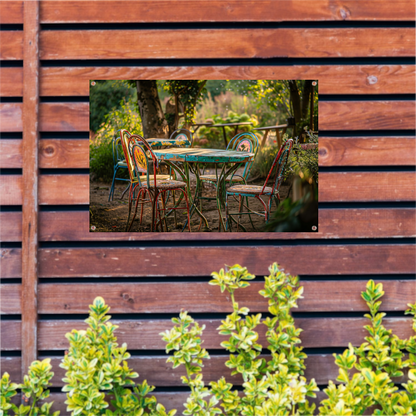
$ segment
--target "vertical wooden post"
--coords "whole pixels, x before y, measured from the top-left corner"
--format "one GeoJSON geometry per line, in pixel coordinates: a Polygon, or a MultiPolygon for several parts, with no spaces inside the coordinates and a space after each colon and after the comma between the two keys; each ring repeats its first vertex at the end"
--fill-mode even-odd
{"type": "Polygon", "coordinates": [[[39,0],[24,0],[24,7],[23,92],[23,173],[22,242],[22,374],[26,373],[29,366],[37,356],[37,276],[38,254],[38,148],[39,134],[38,130],[39,106],[39,0]]]}

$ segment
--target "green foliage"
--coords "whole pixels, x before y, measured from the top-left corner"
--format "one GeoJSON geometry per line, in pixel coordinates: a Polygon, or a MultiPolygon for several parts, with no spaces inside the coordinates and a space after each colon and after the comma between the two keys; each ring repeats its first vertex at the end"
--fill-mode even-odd
{"type": "MultiPolygon", "coordinates": [[[[222,128],[215,128],[202,126],[198,131],[199,138],[195,139],[195,144],[201,147],[214,148],[225,148],[222,128]]],[[[252,122],[253,125],[244,125],[238,127],[237,134],[244,132],[252,131],[252,129],[258,125],[258,121],[255,115],[250,116],[246,113],[238,114],[230,110],[227,117],[223,118],[219,115],[215,115],[211,120],[213,124],[222,124],[246,122],[252,122]]],[[[225,127],[225,130],[228,141],[234,136],[235,127],[225,127]]]]}
{"type": "Polygon", "coordinates": [[[182,312],[179,318],[173,318],[172,321],[175,325],[172,329],[161,333],[162,339],[167,343],[166,352],[175,351],[173,355],[166,361],[172,363],[174,369],[184,364],[187,375],[181,377],[184,384],[188,385],[191,389],[191,393],[185,405],[184,415],[211,416],[222,412],[214,406],[219,402],[213,397],[208,403],[204,398],[210,394],[208,390],[204,385],[201,372],[203,365],[203,359],[209,359],[209,355],[205,349],[201,348],[201,336],[205,326],[200,327],[186,312],[182,312]]]}
{"type": "MultiPolygon", "coordinates": [[[[183,114],[181,115],[177,114],[177,117],[183,116],[185,125],[190,125],[194,121],[196,106],[202,99],[202,95],[206,81],[198,80],[185,80],[181,81],[175,80],[169,80],[164,82],[164,89],[173,97],[181,102],[183,106],[183,114]]],[[[179,118],[177,118],[175,125],[178,127],[179,118]]],[[[170,125],[173,120],[167,120],[170,125]]]]}
{"type": "MultiPolygon", "coordinates": [[[[371,312],[365,315],[372,324],[364,326],[369,335],[360,347],[354,347],[350,344],[348,349],[339,355],[335,354],[335,364],[339,367],[338,386],[331,382],[325,392],[329,398],[322,401],[322,405],[319,409],[321,415],[356,415],[363,414],[369,407],[376,406],[373,415],[410,415],[416,411],[416,371],[415,354],[416,335],[407,340],[402,340],[384,327],[381,321],[386,314],[378,312],[381,304],[380,298],[384,295],[382,283],[376,284],[371,280],[367,283],[366,291],[361,294],[371,312]],[[408,374],[409,382],[402,384],[404,390],[399,391],[391,378],[403,376],[403,370],[407,367],[411,368],[408,374]],[[404,350],[409,352],[409,360],[403,362],[404,350]],[[357,372],[351,374],[354,368],[357,372]]],[[[412,308],[407,312],[415,315],[416,305],[408,305],[412,308]]]]}
{"type": "MultiPolygon", "coordinates": [[[[225,271],[221,269],[219,273],[214,273],[210,284],[219,286],[222,292],[226,291],[230,294],[233,311],[218,329],[222,335],[226,335],[230,338],[221,345],[231,353],[225,365],[232,369],[232,374],[240,374],[243,378],[243,396],[239,395],[237,390],[223,378],[215,382],[210,382],[211,390],[204,389],[204,396],[212,395],[210,405],[214,406],[219,403],[223,410],[214,407],[210,412],[192,414],[213,414],[254,416],[255,415],[294,415],[313,414],[314,405],[310,405],[305,396],[315,397],[316,385],[314,380],[308,383],[302,375],[304,367],[303,361],[306,356],[298,345],[300,329],[295,328],[293,319],[290,314],[290,308],[297,307],[296,300],[301,297],[303,289],[298,287],[298,278],[286,274],[275,264],[270,267],[270,276],[266,277],[265,288],[261,293],[269,302],[269,311],[274,317],[268,318],[263,322],[268,328],[266,335],[273,358],[268,362],[259,356],[263,348],[258,342],[257,326],[261,324],[261,314],[249,315],[249,309],[238,305],[234,296],[235,291],[249,286],[248,281],[255,277],[243,267],[236,265],[225,271]]],[[[187,346],[188,338],[182,342],[175,341],[184,333],[181,326],[162,334],[169,352],[174,346],[179,351],[187,346]]],[[[202,328],[192,336],[192,343],[199,346],[202,328]]],[[[199,374],[203,362],[198,362],[198,376],[202,378],[199,374]]],[[[206,405],[206,401],[201,399],[198,403],[206,405]]],[[[177,363],[174,358],[168,360],[177,363]]],[[[185,356],[185,351],[178,356],[185,356]]],[[[190,318],[185,315],[190,323],[190,318]]]]}
{"type": "Polygon", "coordinates": [[[50,359],[46,359],[42,361],[34,361],[29,368],[28,375],[24,375],[24,380],[22,384],[10,383],[8,373],[4,373],[1,380],[0,387],[1,396],[0,401],[0,415],[5,416],[10,415],[9,411],[13,411],[13,414],[21,416],[25,415],[50,416],[59,416],[59,411],[51,413],[50,410],[53,402],[41,404],[39,407],[38,402],[47,399],[50,392],[46,389],[51,385],[50,381],[54,374],[51,370],[50,359]],[[16,395],[16,389],[21,389],[26,405],[22,404],[18,407],[11,402],[11,398],[16,395]]]}
{"type": "MultiPolygon", "coordinates": [[[[97,178],[101,178],[106,181],[111,180],[113,176],[114,161],[113,160],[112,141],[114,137],[120,129],[127,129],[130,133],[135,134],[143,135],[140,116],[136,110],[136,106],[132,99],[127,102],[121,103],[119,108],[113,110],[107,115],[104,123],[93,138],[90,138],[90,170],[97,178]]],[[[124,171],[125,177],[128,177],[127,171],[124,171]]],[[[122,170],[117,175],[121,177],[122,170]]]]}
{"type": "Polygon", "coordinates": [[[132,371],[128,366],[127,361],[130,357],[125,343],[120,347],[117,342],[114,332],[117,326],[108,321],[111,317],[107,314],[110,308],[105,304],[104,299],[97,297],[90,307],[90,315],[85,322],[89,325],[87,330],[73,330],[65,336],[69,341],[70,347],[60,366],[67,370],[64,380],[66,384],[62,390],[67,392],[67,400],[68,410],[74,415],[93,415],[120,416],[128,414],[140,416],[147,415],[172,416],[174,411],[166,413],[164,407],[157,403],[154,397],[145,396],[155,388],[148,386],[146,381],[136,387],[133,379],[138,377],[137,373],[132,371]],[[113,410],[109,409],[109,403],[106,398],[106,394],[115,398],[111,402],[113,410]]]}
{"type": "Polygon", "coordinates": [[[120,103],[124,101],[134,100],[137,101],[137,92],[134,84],[130,84],[127,82],[119,80],[115,81],[104,81],[96,80],[94,85],[90,84],[90,130],[96,132],[105,121],[108,114],[115,109],[120,108],[120,103]]]}

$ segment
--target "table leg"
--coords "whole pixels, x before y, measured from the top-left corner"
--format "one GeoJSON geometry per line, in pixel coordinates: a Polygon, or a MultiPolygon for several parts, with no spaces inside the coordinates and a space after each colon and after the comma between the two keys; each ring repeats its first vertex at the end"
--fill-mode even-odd
{"type": "Polygon", "coordinates": [[[266,142],[267,137],[268,137],[269,130],[265,130],[264,137],[263,135],[262,141],[260,146],[261,150],[264,146],[266,142]]]}
{"type": "Polygon", "coordinates": [[[279,130],[280,129],[276,129],[276,134],[277,144],[277,148],[280,149],[282,145],[282,140],[279,130]]]}
{"type": "Polygon", "coordinates": [[[223,135],[224,139],[225,148],[227,148],[227,140],[226,136],[225,127],[222,127],[223,131],[223,135]]]}
{"type": "Polygon", "coordinates": [[[226,164],[223,165],[217,184],[217,204],[219,215],[219,231],[221,231],[221,226],[225,232],[226,230],[224,220],[222,215],[221,206],[225,206],[226,181],[228,177],[232,176],[238,169],[242,163],[235,163],[227,171],[226,164]]]}

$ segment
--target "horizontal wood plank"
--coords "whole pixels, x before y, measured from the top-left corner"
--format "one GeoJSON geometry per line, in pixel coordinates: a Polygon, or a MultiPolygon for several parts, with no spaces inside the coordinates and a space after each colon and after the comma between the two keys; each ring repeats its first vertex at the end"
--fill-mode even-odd
{"type": "Polygon", "coordinates": [[[16,24],[23,23],[23,1],[0,1],[0,24],[16,24]]]}
{"type": "MultiPolygon", "coordinates": [[[[207,311],[219,313],[232,313],[232,304],[226,295],[221,294],[218,287],[212,286],[205,282],[181,283],[170,283],[125,283],[43,284],[39,285],[39,314],[48,314],[87,313],[91,304],[98,293],[111,308],[111,313],[176,313],[183,308],[191,313],[202,313],[207,311]]],[[[300,283],[304,289],[303,298],[298,301],[299,308],[294,312],[336,312],[367,311],[368,307],[361,297],[361,292],[365,290],[366,282],[346,281],[305,281],[300,283]]],[[[404,311],[408,308],[407,304],[413,302],[416,297],[416,285],[414,281],[382,281],[385,293],[380,310],[385,311],[404,311]]],[[[264,282],[252,282],[248,289],[235,292],[236,300],[241,305],[249,308],[253,312],[268,312],[268,301],[258,293],[264,288],[264,282]]],[[[6,311],[18,310],[18,303],[13,307],[11,298],[16,299],[20,285],[2,285],[2,292],[6,302],[4,306],[6,311]]]]}
{"type": "MultiPolygon", "coordinates": [[[[1,34],[2,38],[0,49],[0,60],[23,60],[23,31],[15,30],[17,31],[11,31],[3,30],[1,34]]],[[[2,0],[0,3],[4,3],[2,0]]]]}
{"type": "MultiPolygon", "coordinates": [[[[42,139],[39,144],[39,168],[89,168],[89,141],[84,139],[42,139]]],[[[9,139],[5,140],[0,140],[0,168],[22,168],[22,140],[16,139],[9,139]]]]}
{"type": "Polygon", "coordinates": [[[41,103],[40,106],[39,130],[48,132],[65,131],[63,132],[74,131],[89,131],[89,103],[80,102],[78,103],[41,103]]]}
{"type": "MultiPolygon", "coordinates": [[[[410,172],[333,172],[335,173],[326,172],[319,174],[319,202],[349,202],[358,201],[362,202],[381,201],[415,201],[415,195],[416,173],[410,172]]],[[[78,174],[80,175],[41,175],[39,181],[40,205],[66,205],[89,204],[89,175],[78,174]]],[[[1,205],[21,205],[22,201],[21,190],[21,175],[0,175],[1,205]]]]}
{"type": "Polygon", "coordinates": [[[1,248],[0,251],[1,268],[0,269],[0,278],[18,278],[22,276],[22,266],[21,264],[22,260],[21,249],[15,248],[1,248]]]}
{"type": "MultiPolygon", "coordinates": [[[[89,226],[89,212],[66,211],[40,212],[39,241],[131,241],[138,240],[155,241],[162,240],[166,241],[179,240],[215,240],[280,239],[284,240],[288,239],[353,238],[381,238],[416,237],[416,217],[415,210],[411,208],[401,208],[393,209],[389,208],[377,209],[372,208],[368,209],[319,209],[319,232],[309,233],[251,233],[192,233],[127,233],[123,232],[105,233],[91,233],[89,226]],[[77,227],[72,226],[77,223],[77,227]]],[[[0,229],[0,240],[6,242],[16,242],[21,241],[21,212],[0,212],[0,221],[2,225],[0,229]]]]}
{"type": "Polygon", "coordinates": [[[15,320],[0,320],[0,332],[1,336],[0,343],[0,347],[1,351],[12,351],[21,350],[21,321],[15,320]]]}
{"type": "Polygon", "coordinates": [[[282,29],[185,29],[163,30],[71,30],[44,31],[40,33],[40,59],[47,60],[87,59],[188,59],[227,58],[247,58],[300,57],[304,58],[333,57],[410,57],[414,55],[415,41],[414,28],[364,28],[342,29],[282,29]]]}
{"type": "Polygon", "coordinates": [[[393,130],[416,129],[415,118],[416,106],[414,101],[355,101],[333,102],[321,102],[319,104],[319,131],[332,130],[381,130],[379,129],[393,130]]]}
{"type": "Polygon", "coordinates": [[[299,245],[287,246],[247,246],[236,248],[231,246],[217,247],[156,247],[69,249],[41,249],[39,255],[39,277],[119,277],[142,276],[209,276],[213,271],[217,271],[226,265],[241,264],[247,267],[250,272],[259,275],[268,274],[268,268],[272,260],[277,262],[289,272],[293,274],[315,274],[319,275],[348,274],[398,274],[415,272],[416,254],[413,245],[389,245],[321,245],[303,246],[299,245]]]}
{"type": "MultiPolygon", "coordinates": [[[[415,102],[411,101],[350,101],[340,102],[321,102],[319,114],[319,130],[372,130],[389,129],[394,130],[415,129],[415,102]]],[[[40,103],[40,131],[52,132],[59,131],[65,132],[74,131],[89,131],[89,104],[81,102],[77,103],[40,103]]],[[[22,130],[22,103],[17,103],[0,104],[0,114],[1,128],[3,132],[18,132],[22,130]]]]}
{"type": "MultiPolygon", "coordinates": [[[[9,67],[0,68],[0,83],[1,87],[0,92],[0,97],[19,97],[23,95],[23,68],[19,67],[15,67],[7,68],[9,67]]],[[[1,1],[0,4],[0,8],[5,2],[1,1]]],[[[1,11],[0,14],[1,17],[1,11]]]]}
{"type": "MultiPolygon", "coordinates": [[[[89,175],[41,175],[39,178],[39,203],[42,205],[85,204],[89,203],[89,175]]],[[[0,175],[1,205],[22,205],[22,177],[19,175],[0,175]]]]}
{"type": "Polygon", "coordinates": [[[415,200],[416,182],[416,176],[415,172],[364,172],[332,173],[326,172],[319,175],[319,201],[323,202],[336,201],[411,201],[415,200]]]}
{"type": "MultiPolygon", "coordinates": [[[[411,166],[416,164],[416,142],[415,137],[355,137],[335,138],[321,137],[319,141],[319,166],[411,166]]],[[[40,141],[39,156],[39,164],[41,168],[89,168],[89,143],[87,139],[44,139],[40,141]]],[[[16,139],[0,140],[0,168],[22,168],[21,152],[21,140],[16,139]]]]}
{"type": "Polygon", "coordinates": [[[314,0],[314,7],[310,7],[310,3],[306,0],[299,0],[292,2],[265,0],[228,0],[224,2],[216,0],[212,1],[176,1],[173,9],[169,1],[123,1],[123,8],[118,1],[75,1],[59,0],[54,5],[47,2],[41,3],[41,23],[68,23],[151,22],[201,22],[220,21],[224,22],[255,21],[269,22],[283,21],[382,20],[408,20],[414,18],[415,6],[410,0],[398,0],[393,4],[378,0],[371,0],[364,2],[357,0],[349,0],[347,4],[337,0],[314,0]]]}
{"type": "Polygon", "coordinates": [[[319,140],[319,166],[411,166],[416,164],[416,142],[415,137],[372,137],[358,138],[354,137],[334,138],[321,137],[319,140]]]}
{"type": "Polygon", "coordinates": [[[0,294],[1,298],[0,309],[0,314],[4,315],[17,314],[21,314],[22,309],[21,308],[21,284],[4,284],[0,286],[0,294]]]}
{"type": "Polygon", "coordinates": [[[0,103],[0,126],[1,132],[21,132],[23,127],[22,120],[22,113],[23,103],[0,103]]]}
{"type": "Polygon", "coordinates": [[[0,175],[0,205],[22,205],[22,175],[0,175]]]}
{"type": "MultiPolygon", "coordinates": [[[[369,323],[367,318],[295,318],[295,325],[303,330],[300,336],[303,348],[347,347],[349,342],[356,347],[363,342],[368,333],[363,327],[369,323]]],[[[160,333],[170,329],[173,325],[170,320],[113,320],[112,323],[119,326],[115,334],[120,345],[125,342],[130,350],[164,350],[166,346],[165,342],[161,339],[160,333]]],[[[39,351],[48,350],[66,350],[70,346],[64,335],[74,329],[85,329],[86,325],[83,321],[75,320],[56,320],[46,321],[40,320],[38,326],[38,347],[39,351]]],[[[1,322],[1,349],[5,351],[20,350],[21,343],[20,338],[20,321],[9,320],[1,322]]],[[[217,327],[221,324],[221,320],[214,319],[210,320],[197,320],[200,325],[206,325],[202,338],[204,348],[211,349],[223,349],[220,344],[228,338],[218,335],[217,327]]],[[[411,318],[384,318],[383,323],[387,329],[391,329],[396,335],[403,339],[412,336],[411,318]]],[[[265,333],[266,329],[265,325],[258,326],[259,340],[260,345],[266,345],[265,333]]]]}
{"type": "Polygon", "coordinates": [[[89,141],[84,139],[45,139],[40,140],[39,157],[39,164],[40,168],[89,168],[89,141]]]}
{"type": "Polygon", "coordinates": [[[4,169],[5,168],[22,168],[22,139],[5,139],[0,141],[0,168],[4,169]]]}
{"type": "Polygon", "coordinates": [[[138,79],[319,79],[319,94],[377,94],[396,93],[410,94],[415,93],[415,65],[409,65],[302,65],[292,66],[262,66],[236,67],[232,66],[178,67],[47,67],[41,68],[40,91],[41,96],[89,96],[89,80],[138,79]]]}

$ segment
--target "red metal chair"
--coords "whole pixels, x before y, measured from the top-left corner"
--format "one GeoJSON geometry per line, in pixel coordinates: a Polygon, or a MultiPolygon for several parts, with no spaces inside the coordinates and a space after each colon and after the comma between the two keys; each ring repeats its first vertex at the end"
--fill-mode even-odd
{"type": "Polygon", "coordinates": [[[290,152],[293,146],[293,140],[289,139],[282,145],[275,158],[265,182],[263,186],[242,184],[243,185],[234,185],[228,188],[226,192],[226,227],[231,230],[231,221],[235,221],[237,224],[237,231],[238,231],[240,216],[245,215],[254,214],[264,216],[266,223],[269,219],[273,199],[277,199],[277,202],[280,202],[279,188],[283,180],[283,176],[290,152]],[[242,212],[243,200],[246,197],[253,197],[259,200],[264,208],[264,214],[260,212],[256,212],[250,209],[246,212],[242,212]],[[235,213],[229,213],[228,208],[228,196],[239,196],[239,212],[235,213]],[[276,167],[276,175],[272,187],[266,186],[276,167]],[[268,196],[267,204],[261,197],[261,196],[268,196]],[[239,215],[237,222],[231,215],[239,215]]]}
{"type": "Polygon", "coordinates": [[[168,231],[166,219],[166,204],[170,191],[177,191],[181,192],[185,201],[186,208],[178,206],[182,198],[180,198],[178,203],[174,202],[174,206],[169,208],[169,213],[176,210],[186,210],[188,218],[188,226],[189,232],[191,232],[189,210],[189,204],[186,191],[186,183],[171,179],[158,179],[156,174],[158,167],[158,160],[154,154],[151,147],[144,138],[137,135],[132,135],[128,141],[127,150],[133,163],[138,181],[135,185],[131,185],[129,193],[129,211],[126,230],[130,230],[137,213],[138,204],[141,203],[141,212],[140,223],[142,223],[143,211],[144,204],[148,203],[152,203],[152,222],[151,231],[157,230],[160,223],[162,232],[164,220],[166,231],[168,231]],[[138,191],[133,218],[129,226],[132,204],[136,190],[138,191]],[[146,174],[142,177],[140,173],[146,174]],[[163,217],[161,213],[163,210],[163,217]],[[143,198],[143,201],[139,201],[143,198]]]}

